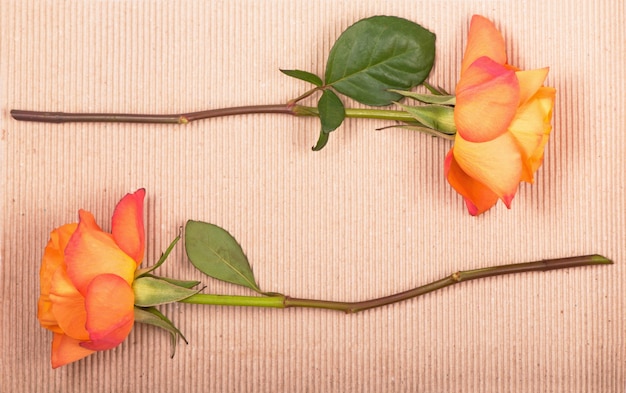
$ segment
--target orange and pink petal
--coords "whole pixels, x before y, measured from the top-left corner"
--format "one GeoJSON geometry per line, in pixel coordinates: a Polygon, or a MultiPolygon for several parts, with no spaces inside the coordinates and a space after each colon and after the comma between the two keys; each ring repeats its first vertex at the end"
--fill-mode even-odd
{"type": "Polygon", "coordinates": [[[86,318],[86,314],[84,298],[73,285],[65,271],[60,268],[53,277],[52,281],[50,297],[51,303],[51,311],[61,330],[67,335],[75,339],[81,340],[85,340],[89,339],[89,334],[85,328],[86,318]]]}
{"type": "Polygon", "coordinates": [[[96,229],[95,221],[91,213],[84,211],[79,211],[80,222],[65,251],[65,259],[68,274],[73,283],[80,292],[85,295],[87,287],[96,276],[110,273],[122,277],[128,284],[132,283],[137,265],[135,261],[118,247],[111,235],[96,229]]]}
{"type": "Polygon", "coordinates": [[[55,333],[53,338],[51,359],[52,367],[57,368],[88,356],[94,353],[95,351],[84,348],[80,346],[81,341],[74,339],[63,334],[55,333]]]}
{"type": "Polygon", "coordinates": [[[469,142],[457,135],[453,151],[454,157],[459,166],[467,175],[486,186],[508,204],[517,191],[522,172],[522,165],[520,152],[511,134],[507,133],[489,142],[481,143],[469,142]]]}
{"type": "Polygon", "coordinates": [[[90,341],[80,344],[85,348],[93,350],[107,350],[115,347],[125,340],[133,327],[134,319],[134,294],[131,286],[119,276],[112,274],[106,274],[95,277],[88,287],[85,300],[85,307],[87,315],[86,328],[89,333],[90,341]]]}
{"type": "Polygon", "coordinates": [[[456,92],[456,104],[454,112],[454,119],[458,134],[466,140],[474,142],[485,142],[497,138],[506,132],[509,124],[514,117],[519,103],[519,82],[514,72],[486,57],[480,57],[468,69],[457,85],[456,92]]]}
{"type": "Polygon", "coordinates": [[[145,239],[143,215],[143,206],[145,194],[145,189],[138,189],[135,193],[129,194],[123,197],[115,208],[112,220],[112,234],[115,241],[123,251],[132,257],[138,265],[143,261],[145,245],[145,239]]]}
{"type": "Polygon", "coordinates": [[[462,76],[472,63],[479,58],[485,56],[502,65],[506,63],[506,59],[505,43],[502,35],[491,21],[484,17],[479,15],[474,15],[471,20],[466,49],[463,57],[461,73],[462,76]]]}
{"type": "Polygon", "coordinates": [[[445,172],[447,179],[450,184],[457,192],[463,196],[467,207],[470,214],[476,216],[488,210],[495,205],[498,199],[497,195],[487,187],[474,179],[465,173],[458,164],[454,157],[452,148],[445,159],[445,172]]]}

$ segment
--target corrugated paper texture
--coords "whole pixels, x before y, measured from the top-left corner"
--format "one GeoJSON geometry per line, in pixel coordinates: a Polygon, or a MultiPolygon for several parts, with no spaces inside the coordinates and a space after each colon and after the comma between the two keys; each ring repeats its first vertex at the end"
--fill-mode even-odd
{"type": "MultiPolygon", "coordinates": [[[[4,0],[0,5],[1,200],[1,254],[0,267],[2,392],[417,392],[623,392],[626,387],[625,121],[626,39],[623,1],[376,1],[64,1],[4,0]],[[525,68],[551,67],[548,83],[558,89],[553,134],[534,185],[522,184],[510,211],[501,203],[479,218],[469,216],[461,199],[444,180],[443,160],[452,143],[401,129],[374,130],[390,124],[374,120],[348,120],[322,152],[311,152],[319,127],[316,120],[277,115],[252,115],[203,121],[186,125],[39,124],[13,121],[10,109],[73,111],[174,113],[237,105],[282,103],[304,92],[309,86],[280,74],[279,68],[300,68],[321,74],[331,45],[343,29],[363,17],[386,13],[414,20],[437,34],[437,59],[430,83],[454,90],[470,19],[475,12],[491,18],[505,35],[510,62],[525,68]],[[125,193],[146,187],[147,262],[153,263],[189,218],[213,222],[232,232],[244,247],[262,288],[300,297],[360,300],[411,288],[457,271],[492,265],[595,253],[614,259],[614,266],[506,276],[465,283],[408,302],[354,315],[315,310],[276,310],[177,305],[164,309],[190,340],[170,359],[168,334],[144,325],[136,326],[123,345],[54,371],[49,367],[51,333],[40,328],[36,318],[39,265],[51,228],[76,220],[79,207],[90,210],[107,230],[114,205],[125,193]]],[[[189,264],[180,246],[161,270],[162,275],[203,280],[209,293],[244,294],[248,291],[201,277],[189,264]]]]}

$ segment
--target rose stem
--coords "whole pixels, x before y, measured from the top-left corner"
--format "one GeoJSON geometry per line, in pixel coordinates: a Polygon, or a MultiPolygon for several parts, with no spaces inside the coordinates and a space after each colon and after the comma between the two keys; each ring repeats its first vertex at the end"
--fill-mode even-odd
{"type": "MultiPolygon", "coordinates": [[[[280,104],[276,105],[259,105],[225,108],[178,114],[161,115],[157,114],[93,113],[76,113],[11,110],[11,115],[15,120],[53,123],[90,122],[140,123],[163,124],[185,124],[194,121],[218,117],[251,114],[287,114],[297,116],[318,116],[318,108],[289,104],[280,104]]],[[[353,118],[366,118],[414,122],[416,120],[406,112],[394,110],[346,108],[346,117],[353,118]]]]}
{"type": "Polygon", "coordinates": [[[185,303],[232,306],[247,306],[281,308],[299,307],[316,308],[342,311],[346,313],[354,313],[403,301],[429,293],[461,282],[495,276],[515,273],[543,271],[594,265],[600,265],[613,264],[611,260],[599,255],[588,255],[575,257],[545,260],[523,263],[504,265],[456,272],[447,277],[413,289],[388,296],[359,302],[343,302],[309,299],[294,298],[282,295],[274,295],[265,297],[253,296],[232,296],[201,294],[197,294],[181,301],[185,303]]]}

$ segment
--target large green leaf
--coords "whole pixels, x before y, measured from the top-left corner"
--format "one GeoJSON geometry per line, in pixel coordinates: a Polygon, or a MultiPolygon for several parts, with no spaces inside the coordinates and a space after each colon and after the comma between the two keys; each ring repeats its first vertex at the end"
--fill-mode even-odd
{"type": "Polygon", "coordinates": [[[203,222],[189,220],[185,228],[185,246],[187,254],[192,264],[199,270],[209,276],[227,282],[247,287],[257,292],[261,292],[256,282],[247,258],[234,237],[225,230],[215,225],[203,222]]]}
{"type": "Polygon", "coordinates": [[[402,97],[388,89],[408,90],[422,83],[427,77],[433,65],[435,54],[435,35],[417,24],[402,18],[387,16],[376,16],[358,21],[344,31],[332,48],[327,63],[325,75],[325,84],[333,87],[338,91],[362,103],[375,106],[389,105],[402,97]]]}

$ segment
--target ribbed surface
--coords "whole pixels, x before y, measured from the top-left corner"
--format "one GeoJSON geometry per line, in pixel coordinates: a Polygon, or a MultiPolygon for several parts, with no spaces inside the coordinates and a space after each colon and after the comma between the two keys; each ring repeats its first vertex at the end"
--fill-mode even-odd
{"type": "MultiPolygon", "coordinates": [[[[625,247],[626,39],[622,0],[596,2],[544,1],[265,1],[6,1],[0,1],[0,140],[1,238],[0,271],[2,392],[277,392],[423,391],[434,392],[618,392],[626,387],[625,247]],[[302,93],[308,87],[277,72],[279,68],[298,68],[322,73],[329,48],[344,28],[362,17],[385,13],[415,20],[437,33],[437,59],[431,83],[454,89],[470,17],[475,12],[493,19],[505,35],[511,63],[527,68],[551,66],[549,82],[558,89],[553,134],[535,185],[522,185],[510,211],[501,204],[479,218],[469,217],[460,197],[443,181],[443,160],[451,143],[400,130],[373,132],[385,122],[350,120],[332,136],[327,148],[317,154],[310,150],[319,133],[317,121],[277,115],[257,115],[204,121],[184,126],[120,125],[52,125],[15,122],[9,116],[10,109],[171,113],[234,105],[281,103],[302,93]],[[164,308],[190,341],[170,360],[167,334],[139,325],[122,346],[54,371],[49,368],[50,333],[40,328],[36,318],[39,263],[50,229],[76,219],[79,207],[90,210],[107,230],[114,205],[122,195],[139,187],[147,188],[147,261],[155,261],[187,219],[208,220],[224,227],[240,239],[262,288],[300,297],[360,300],[414,287],[461,269],[599,252],[615,260],[615,266],[503,277],[467,283],[409,302],[356,315],[310,310],[261,310],[178,305],[164,308]]],[[[200,280],[179,247],[161,270],[163,275],[200,280]]],[[[247,294],[244,290],[204,279],[210,293],[247,294]]]]}

